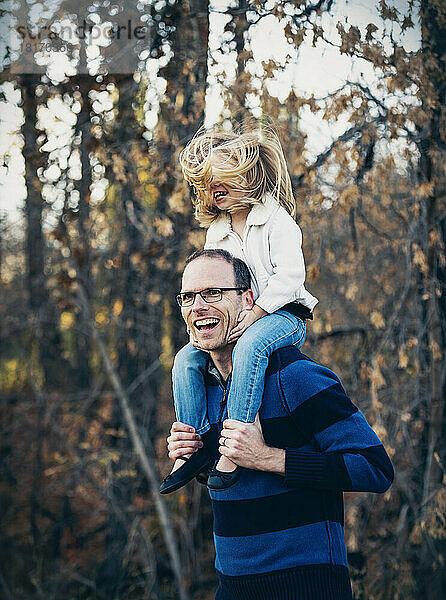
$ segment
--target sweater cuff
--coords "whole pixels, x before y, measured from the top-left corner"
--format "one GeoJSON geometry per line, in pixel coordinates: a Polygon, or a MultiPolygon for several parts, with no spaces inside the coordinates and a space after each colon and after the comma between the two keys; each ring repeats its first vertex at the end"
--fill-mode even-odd
{"type": "Polygon", "coordinates": [[[290,487],[297,487],[301,486],[312,487],[319,487],[324,479],[325,465],[325,458],[322,453],[307,451],[302,451],[291,448],[285,448],[285,486],[290,487]]]}

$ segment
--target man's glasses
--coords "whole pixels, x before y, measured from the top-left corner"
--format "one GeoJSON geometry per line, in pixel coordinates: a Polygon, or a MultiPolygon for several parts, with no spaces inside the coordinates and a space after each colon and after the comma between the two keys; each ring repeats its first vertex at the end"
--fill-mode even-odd
{"type": "Polygon", "coordinates": [[[210,288],[197,292],[186,292],[180,293],[175,297],[180,307],[185,307],[193,305],[195,301],[196,295],[199,294],[203,300],[207,303],[214,303],[220,301],[222,298],[222,292],[227,291],[231,291],[235,290],[244,291],[249,288],[235,287],[226,287],[222,288],[210,288]]]}

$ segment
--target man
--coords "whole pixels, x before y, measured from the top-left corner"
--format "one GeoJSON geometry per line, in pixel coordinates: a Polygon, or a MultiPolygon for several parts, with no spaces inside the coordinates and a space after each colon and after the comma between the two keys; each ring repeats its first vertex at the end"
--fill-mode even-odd
{"type": "MultiPolygon", "coordinates": [[[[215,448],[222,454],[244,469],[238,482],[228,489],[210,492],[214,516],[215,563],[219,578],[216,600],[346,600],[352,598],[343,531],[343,491],[386,492],[393,480],[393,468],[384,448],[362,414],[349,400],[335,374],[311,360],[293,346],[279,350],[271,356],[265,382],[265,390],[258,422],[247,424],[228,419],[224,420],[224,403],[232,369],[232,345],[226,342],[241,310],[252,308],[253,298],[246,265],[223,250],[202,250],[189,257],[183,276],[182,293],[194,294],[193,304],[182,308],[182,315],[190,332],[201,348],[209,353],[209,366],[205,376],[208,400],[208,415],[214,432],[220,432],[215,438],[215,448]],[[210,288],[233,288],[222,292],[219,302],[207,303],[200,293],[210,288]],[[194,324],[207,316],[217,321],[214,327],[202,330],[194,324]]],[[[169,457],[174,460],[191,454],[203,445],[198,436],[186,423],[173,423],[168,441],[169,457]]]]}

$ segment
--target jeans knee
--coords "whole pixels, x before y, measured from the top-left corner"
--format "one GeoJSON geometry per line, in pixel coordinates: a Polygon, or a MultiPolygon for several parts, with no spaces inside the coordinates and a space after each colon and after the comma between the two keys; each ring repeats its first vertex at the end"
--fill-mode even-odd
{"type": "Polygon", "coordinates": [[[247,341],[247,339],[243,340],[243,335],[237,342],[234,348],[232,356],[234,364],[236,360],[238,365],[240,360],[246,363],[258,360],[269,356],[267,350],[264,346],[259,346],[258,344],[254,344],[252,340],[247,341]]]}
{"type": "Polygon", "coordinates": [[[189,368],[196,368],[205,365],[207,360],[207,355],[202,351],[194,347],[190,344],[188,344],[180,349],[175,356],[174,359],[172,371],[173,373],[177,371],[182,372],[189,368]]]}
{"type": "Polygon", "coordinates": [[[173,369],[183,369],[189,365],[194,362],[193,354],[188,347],[188,344],[178,351],[174,358],[173,369]]]}

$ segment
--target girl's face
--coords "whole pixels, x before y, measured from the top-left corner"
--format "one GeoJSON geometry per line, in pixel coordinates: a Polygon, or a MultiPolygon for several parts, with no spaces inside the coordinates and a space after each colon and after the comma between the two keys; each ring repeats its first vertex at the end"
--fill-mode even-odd
{"type": "Polygon", "coordinates": [[[246,195],[245,188],[245,179],[239,175],[235,175],[232,177],[228,177],[230,174],[230,164],[228,160],[222,164],[221,157],[216,154],[213,162],[212,171],[212,180],[209,189],[212,202],[220,210],[224,211],[239,203],[246,195]],[[224,172],[224,178],[222,175],[224,172]]]}

